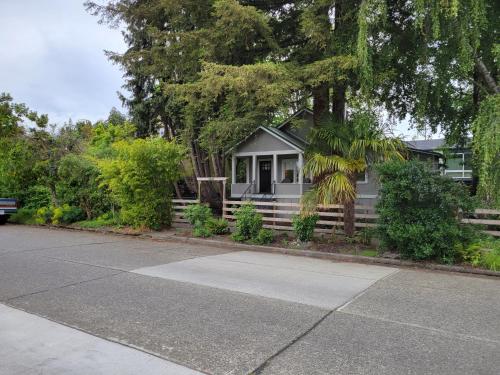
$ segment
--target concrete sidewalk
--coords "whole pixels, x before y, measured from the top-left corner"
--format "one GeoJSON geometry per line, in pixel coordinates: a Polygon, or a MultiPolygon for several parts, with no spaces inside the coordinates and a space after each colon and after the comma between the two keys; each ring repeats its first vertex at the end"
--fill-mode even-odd
{"type": "Polygon", "coordinates": [[[125,346],[98,338],[80,331],[0,304],[0,374],[11,375],[23,374],[78,375],[135,375],[139,374],[158,375],[201,375],[201,373],[125,346]]]}
{"type": "Polygon", "coordinates": [[[0,229],[0,301],[8,306],[0,310],[0,373],[40,374],[40,368],[50,375],[62,367],[61,373],[100,373],[91,367],[93,361],[108,373],[127,373],[127,368],[139,373],[195,371],[211,374],[398,374],[497,374],[500,367],[500,280],[496,278],[462,276],[454,274],[410,270],[245,251],[188,243],[162,242],[126,237],[7,225],[0,229]]]}

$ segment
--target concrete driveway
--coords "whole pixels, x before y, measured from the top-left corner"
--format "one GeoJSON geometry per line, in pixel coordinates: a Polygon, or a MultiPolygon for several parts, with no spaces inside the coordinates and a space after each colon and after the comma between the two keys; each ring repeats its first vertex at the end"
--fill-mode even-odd
{"type": "Polygon", "coordinates": [[[247,252],[181,243],[163,243],[126,237],[8,225],[0,228],[0,374],[250,374],[497,374],[500,367],[500,280],[357,264],[343,263],[283,255],[247,252]]]}

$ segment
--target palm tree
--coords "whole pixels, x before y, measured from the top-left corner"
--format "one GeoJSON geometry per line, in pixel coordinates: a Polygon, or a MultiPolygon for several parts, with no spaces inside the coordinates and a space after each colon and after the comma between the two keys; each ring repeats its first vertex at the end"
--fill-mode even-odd
{"type": "Polygon", "coordinates": [[[319,204],[334,204],[339,203],[344,205],[344,231],[347,236],[354,236],[354,203],[356,196],[356,175],[366,170],[367,166],[377,162],[395,158],[404,159],[405,145],[401,139],[386,137],[378,123],[374,114],[362,112],[353,115],[351,119],[341,124],[330,120],[313,129],[311,139],[311,146],[306,155],[305,173],[310,173],[313,177],[314,187],[304,198],[303,203],[308,207],[319,204]]]}

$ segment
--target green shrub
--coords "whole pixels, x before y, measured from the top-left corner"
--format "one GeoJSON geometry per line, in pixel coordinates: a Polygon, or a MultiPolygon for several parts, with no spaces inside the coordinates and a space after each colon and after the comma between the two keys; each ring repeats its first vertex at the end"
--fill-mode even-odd
{"type": "Polygon", "coordinates": [[[119,222],[117,218],[110,212],[101,215],[95,219],[91,220],[80,221],[76,223],[79,226],[83,228],[97,228],[120,225],[119,224],[119,222]]]}
{"type": "Polygon", "coordinates": [[[371,245],[372,240],[376,234],[376,228],[366,227],[357,232],[356,236],[360,243],[367,245],[371,245]]]}
{"type": "Polygon", "coordinates": [[[67,205],[63,205],[63,211],[61,219],[60,218],[61,223],[66,224],[70,224],[84,219],[85,217],[84,211],[79,207],[71,206],[67,205]]]}
{"type": "Polygon", "coordinates": [[[51,220],[52,224],[70,224],[81,220],[85,218],[84,212],[81,208],[73,206],[69,206],[68,204],[64,204],[63,206],[59,207],[54,207],[53,210],[51,220]]]}
{"type": "Polygon", "coordinates": [[[210,208],[206,205],[202,204],[190,204],[184,211],[184,216],[188,221],[192,225],[199,226],[203,226],[212,217],[212,213],[210,208]]]}
{"type": "Polygon", "coordinates": [[[26,197],[25,203],[22,207],[29,209],[37,209],[50,206],[51,202],[51,195],[50,191],[47,187],[40,185],[36,185],[29,188],[26,197]]]}
{"type": "Polygon", "coordinates": [[[23,208],[18,209],[16,213],[12,214],[9,219],[9,222],[19,224],[36,224],[35,217],[36,212],[37,210],[33,208],[27,208],[23,207],[23,208]]]}
{"type": "Polygon", "coordinates": [[[274,234],[272,230],[261,228],[255,237],[251,239],[251,242],[259,245],[263,245],[272,243],[274,240],[274,234]]]}
{"type": "Polygon", "coordinates": [[[456,259],[456,245],[462,243],[466,245],[472,232],[460,223],[459,212],[469,213],[474,209],[473,202],[464,186],[431,170],[426,163],[415,161],[394,161],[380,165],[377,169],[381,180],[380,199],[377,205],[377,211],[379,215],[377,231],[382,247],[397,251],[405,258],[420,260],[425,259],[436,259],[450,263],[456,259]]]}
{"type": "Polygon", "coordinates": [[[207,229],[212,233],[217,235],[221,235],[229,233],[229,226],[228,221],[222,218],[217,219],[215,218],[210,218],[206,221],[205,225],[206,229],[207,229]]]}
{"type": "Polygon", "coordinates": [[[232,236],[233,240],[241,242],[246,241],[256,238],[263,224],[262,221],[262,215],[257,213],[254,205],[250,203],[246,203],[239,208],[235,213],[236,221],[235,227],[235,231],[232,236]]]}
{"type": "Polygon", "coordinates": [[[316,223],[319,219],[319,217],[316,213],[311,215],[295,215],[292,220],[292,225],[298,240],[302,242],[307,242],[312,240],[316,223]]]}
{"type": "Polygon", "coordinates": [[[482,265],[487,268],[494,271],[500,271],[500,251],[498,248],[484,253],[482,259],[482,265]]]}
{"type": "Polygon", "coordinates": [[[50,223],[53,215],[53,208],[51,207],[42,207],[42,208],[37,209],[34,217],[37,224],[45,224],[50,223]]]}
{"type": "Polygon", "coordinates": [[[196,237],[200,237],[207,238],[205,237],[210,237],[214,234],[204,225],[195,225],[195,227],[193,229],[193,236],[196,237]]]}
{"type": "Polygon", "coordinates": [[[95,161],[84,155],[69,154],[62,158],[59,163],[57,172],[59,179],[57,186],[57,193],[59,201],[67,205],[80,207],[85,213],[87,219],[94,218],[102,214],[111,209],[111,198],[105,188],[99,185],[99,170],[95,161]]]}
{"type": "Polygon", "coordinates": [[[103,159],[99,161],[102,183],[109,188],[112,197],[120,207],[120,219],[123,224],[130,225],[134,227],[145,227],[153,229],[158,229],[170,226],[173,214],[172,209],[172,196],[173,184],[180,177],[181,165],[185,151],[184,147],[174,142],[169,142],[161,138],[150,138],[146,139],[136,139],[132,141],[120,141],[113,144],[113,151],[109,159],[103,159]]]}

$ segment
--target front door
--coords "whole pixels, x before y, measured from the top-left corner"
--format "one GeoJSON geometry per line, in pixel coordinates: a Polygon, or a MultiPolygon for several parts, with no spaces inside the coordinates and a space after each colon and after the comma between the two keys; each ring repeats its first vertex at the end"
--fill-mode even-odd
{"type": "Polygon", "coordinates": [[[271,166],[272,164],[270,160],[261,160],[263,161],[259,161],[259,192],[262,193],[271,193],[271,166]]]}

